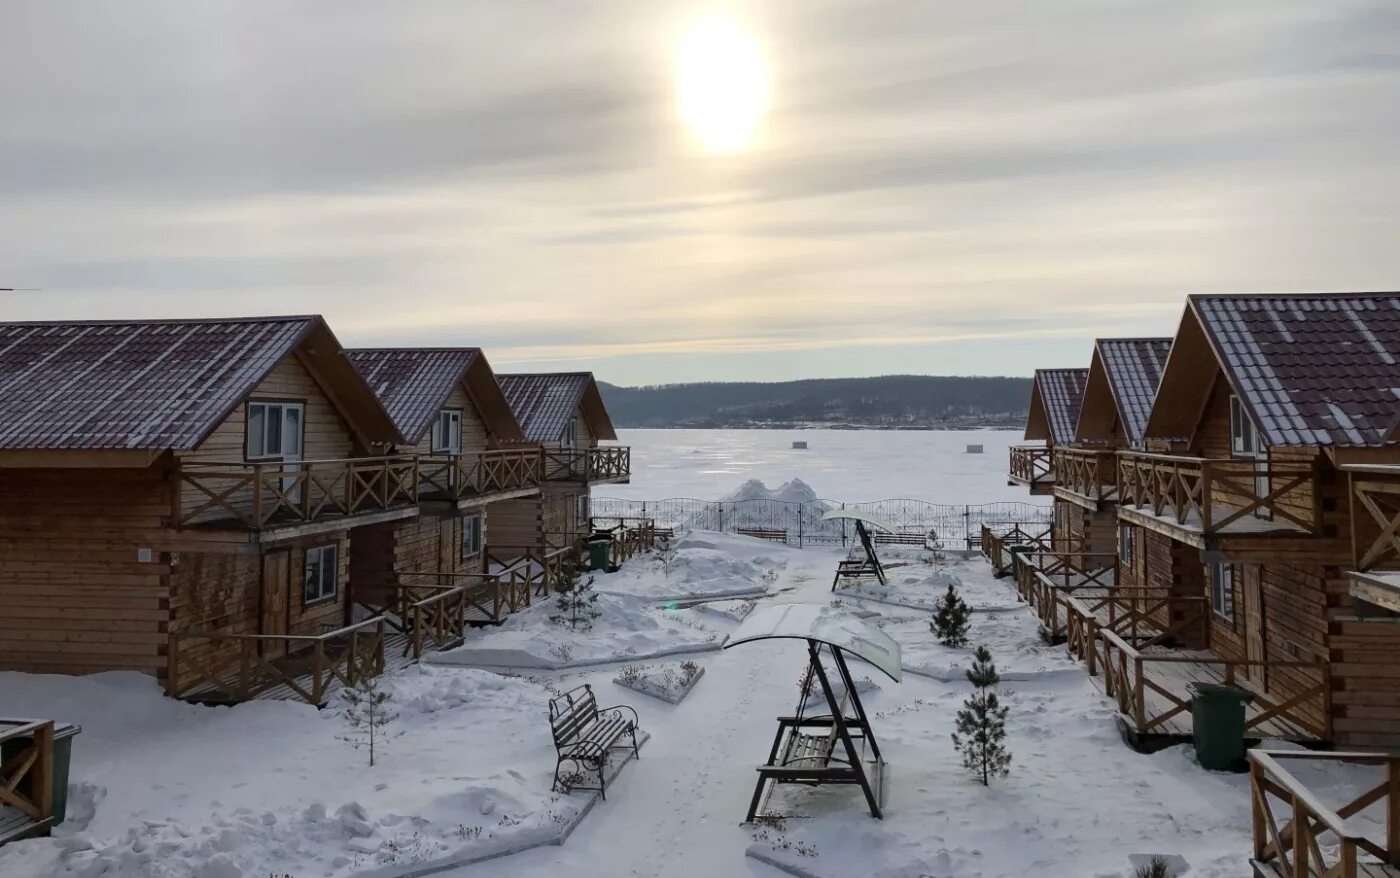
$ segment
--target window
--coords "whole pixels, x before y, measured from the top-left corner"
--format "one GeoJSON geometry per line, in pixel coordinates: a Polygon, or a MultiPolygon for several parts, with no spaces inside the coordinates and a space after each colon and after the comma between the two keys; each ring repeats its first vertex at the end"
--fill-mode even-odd
{"type": "Polygon", "coordinates": [[[432,434],[432,451],[436,453],[461,454],[461,422],[462,414],[460,410],[452,409],[445,409],[440,412],[434,423],[432,434]]]}
{"type": "Polygon", "coordinates": [[[1120,565],[1123,569],[1130,569],[1134,566],[1135,546],[1135,528],[1130,525],[1119,525],[1118,550],[1120,565]]]}
{"type": "Polygon", "coordinates": [[[482,518],[480,514],[465,515],[461,520],[462,528],[462,540],[461,555],[463,559],[469,559],[474,557],[482,551],[482,518]]]}
{"type": "Polygon", "coordinates": [[[590,496],[587,494],[579,494],[576,499],[576,520],[577,530],[583,530],[589,526],[590,514],[590,496]]]}
{"type": "Polygon", "coordinates": [[[1235,456],[1250,457],[1260,456],[1261,447],[1255,427],[1237,396],[1231,395],[1230,400],[1231,438],[1231,451],[1235,456]]]}
{"type": "Polygon", "coordinates": [[[311,603],[336,597],[337,588],[338,568],[338,547],[334,544],[307,549],[305,561],[303,603],[311,603]]]}
{"type": "Polygon", "coordinates": [[[1233,626],[1234,619],[1235,587],[1235,566],[1222,562],[1213,562],[1209,566],[1210,589],[1212,610],[1218,615],[1230,621],[1233,626]]]}
{"type": "Polygon", "coordinates": [[[302,437],[301,430],[303,406],[299,403],[248,402],[247,407],[247,429],[245,455],[248,460],[269,459],[299,460],[301,455],[302,437]]]}
{"type": "Polygon", "coordinates": [[[576,417],[571,419],[567,422],[561,444],[566,448],[572,448],[577,444],[578,430],[578,420],[576,417]]]}

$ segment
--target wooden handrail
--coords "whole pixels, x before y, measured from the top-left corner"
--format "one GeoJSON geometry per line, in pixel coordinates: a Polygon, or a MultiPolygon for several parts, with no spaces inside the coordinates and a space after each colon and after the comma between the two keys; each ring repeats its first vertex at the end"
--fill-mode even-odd
{"type": "Polygon", "coordinates": [[[416,456],[389,455],[335,459],[295,461],[176,461],[171,514],[177,527],[229,520],[259,530],[271,524],[307,522],[416,505],[418,501],[419,469],[416,456]]]}
{"type": "Polygon", "coordinates": [[[1317,533],[1318,523],[1315,464],[1242,458],[1215,459],[1125,450],[1117,452],[1117,493],[1120,506],[1151,510],[1152,516],[1174,518],[1177,524],[1190,524],[1194,515],[1203,535],[1217,534],[1234,522],[1263,514],[1287,527],[1294,527],[1306,533],[1317,533]],[[1261,476],[1267,484],[1262,492],[1257,482],[1261,476]],[[1300,516],[1294,507],[1308,509],[1300,516]]]}

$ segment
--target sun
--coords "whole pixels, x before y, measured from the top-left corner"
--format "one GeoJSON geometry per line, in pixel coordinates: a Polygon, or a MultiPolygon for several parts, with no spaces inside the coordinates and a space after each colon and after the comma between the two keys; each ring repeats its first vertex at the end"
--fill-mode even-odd
{"type": "Polygon", "coordinates": [[[752,144],[759,120],[771,109],[771,94],[767,64],[757,40],[728,13],[716,13],[695,22],[685,31],[677,52],[677,89],[679,115],[696,137],[709,149],[718,153],[736,153],[752,144]]]}

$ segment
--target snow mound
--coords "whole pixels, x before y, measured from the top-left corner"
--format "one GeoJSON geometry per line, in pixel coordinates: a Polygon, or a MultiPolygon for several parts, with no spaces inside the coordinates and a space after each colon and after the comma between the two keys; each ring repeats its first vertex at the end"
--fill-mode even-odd
{"type": "Polygon", "coordinates": [[[758,479],[750,479],[721,498],[721,502],[734,502],[756,500],[771,500],[796,503],[805,503],[817,500],[817,494],[807,483],[795,478],[770,490],[763,481],[758,479]]]}

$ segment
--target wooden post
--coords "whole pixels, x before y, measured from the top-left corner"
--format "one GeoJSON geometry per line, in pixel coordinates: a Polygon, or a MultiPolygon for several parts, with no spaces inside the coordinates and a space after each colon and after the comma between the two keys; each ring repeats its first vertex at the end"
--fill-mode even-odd
{"type": "Polygon", "coordinates": [[[303,522],[311,520],[313,478],[311,478],[312,464],[306,463],[300,463],[295,478],[300,490],[300,517],[303,522]]]}
{"type": "Polygon", "coordinates": [[[37,758],[28,775],[32,778],[33,803],[41,819],[53,817],[53,792],[54,728],[53,721],[49,720],[35,730],[33,740],[37,758]]]}
{"type": "Polygon", "coordinates": [[[323,690],[324,648],[324,640],[318,637],[314,642],[312,669],[312,696],[314,704],[319,707],[322,702],[324,694],[323,690]]]}
{"type": "Polygon", "coordinates": [[[1309,878],[1311,871],[1308,843],[1309,835],[1306,808],[1301,798],[1294,792],[1292,796],[1293,812],[1293,838],[1294,874],[1303,878],[1309,878]]]}
{"type": "Polygon", "coordinates": [[[1201,463],[1201,478],[1200,499],[1202,523],[1202,535],[1211,535],[1213,520],[1212,483],[1212,470],[1211,461],[1204,459],[1201,463]]]}
{"type": "Polygon", "coordinates": [[[1140,656],[1134,656],[1134,671],[1135,675],[1134,686],[1134,717],[1137,730],[1143,732],[1145,724],[1145,711],[1144,680],[1143,675],[1144,671],[1143,660],[1140,656]]]}
{"type": "Polygon", "coordinates": [[[1085,644],[1083,648],[1086,654],[1080,657],[1087,662],[1087,671],[1089,676],[1095,676],[1096,672],[1097,648],[1097,624],[1096,619],[1091,613],[1084,618],[1084,630],[1082,634],[1085,644]]]}
{"type": "Polygon", "coordinates": [[[1265,805],[1264,799],[1266,795],[1262,767],[1257,761],[1250,760],[1249,768],[1251,784],[1251,798],[1253,858],[1257,860],[1262,860],[1264,856],[1264,849],[1267,843],[1265,805]]]}
{"type": "Polygon", "coordinates": [[[235,689],[239,701],[248,700],[251,696],[250,678],[251,650],[255,645],[254,641],[247,639],[239,639],[239,674],[235,689]]]}
{"type": "Polygon", "coordinates": [[[262,464],[253,464],[253,484],[252,513],[253,524],[259,528],[263,523],[262,512],[262,476],[263,468],[262,464]]]}
{"type": "Polygon", "coordinates": [[[358,629],[351,629],[349,639],[346,667],[346,678],[350,685],[355,685],[358,680],[358,629]]]}

